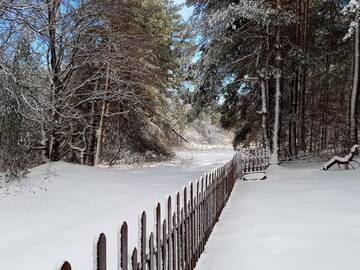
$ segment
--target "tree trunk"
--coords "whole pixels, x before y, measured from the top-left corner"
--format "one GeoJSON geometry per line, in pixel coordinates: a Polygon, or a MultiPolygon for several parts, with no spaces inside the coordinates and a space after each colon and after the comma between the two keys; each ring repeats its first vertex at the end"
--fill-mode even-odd
{"type": "Polygon", "coordinates": [[[56,18],[57,12],[59,8],[60,2],[59,0],[47,0],[48,10],[48,30],[50,62],[51,71],[52,75],[52,101],[53,105],[52,118],[52,127],[50,135],[51,136],[50,143],[50,157],[51,161],[56,161],[60,160],[60,145],[58,125],[59,125],[60,114],[59,113],[58,102],[60,91],[62,87],[62,83],[60,77],[60,62],[58,58],[56,46],[56,18]]]}
{"type": "Polygon", "coordinates": [[[326,70],[326,74],[325,89],[322,94],[322,109],[321,126],[320,141],[319,150],[323,149],[327,146],[328,136],[328,125],[329,97],[331,88],[330,86],[331,76],[330,71],[331,63],[331,59],[333,39],[333,31],[334,13],[335,5],[334,0],[329,0],[330,23],[329,28],[329,36],[327,42],[327,49],[325,66],[326,70]]]}
{"type": "Polygon", "coordinates": [[[355,39],[354,37],[355,43],[354,64],[353,84],[352,89],[351,99],[350,114],[350,136],[351,142],[352,144],[356,144],[358,143],[357,124],[357,108],[359,92],[358,90],[359,84],[359,48],[359,25],[357,22],[355,29],[355,39]]]}
{"type": "Polygon", "coordinates": [[[107,102],[107,94],[109,81],[109,77],[110,67],[108,63],[106,74],[105,90],[104,95],[101,113],[100,123],[99,128],[97,134],[98,138],[97,139],[96,151],[95,158],[95,162],[94,166],[99,166],[101,159],[103,146],[103,142],[105,123],[106,114],[107,102]]]}
{"type": "MultiPolygon", "coordinates": [[[[96,108],[96,102],[92,100],[91,106],[91,110],[90,129],[89,136],[87,153],[86,158],[86,164],[89,166],[94,166],[95,159],[96,133],[96,124],[95,120],[96,108]]],[[[98,79],[95,83],[94,93],[96,94],[98,90],[98,79]]]]}
{"type": "Polygon", "coordinates": [[[292,157],[293,156],[297,155],[297,148],[296,137],[297,133],[296,122],[297,100],[298,100],[297,96],[298,90],[298,68],[295,73],[294,80],[294,87],[290,89],[289,112],[289,139],[288,137],[289,143],[288,147],[289,153],[292,157]]]}
{"type": "Polygon", "coordinates": [[[298,146],[299,152],[305,152],[305,99],[306,85],[306,81],[305,68],[301,66],[299,68],[299,85],[298,106],[298,130],[297,136],[298,146]]]}
{"type": "MultiPolygon", "coordinates": [[[[270,160],[270,164],[279,164],[279,137],[280,125],[281,103],[281,76],[282,78],[281,69],[281,63],[282,59],[281,52],[281,43],[280,28],[279,24],[276,28],[276,70],[275,78],[276,80],[275,103],[275,115],[273,133],[273,137],[272,154],[270,160]]],[[[281,10],[281,0],[277,0],[277,9],[281,10]]]]}
{"type": "Polygon", "coordinates": [[[43,123],[41,126],[41,133],[42,137],[41,144],[43,148],[41,151],[42,161],[44,163],[48,162],[49,158],[49,144],[47,134],[45,129],[45,125],[43,123]]]}
{"type": "Polygon", "coordinates": [[[266,147],[266,149],[269,145],[268,128],[268,113],[267,94],[266,79],[262,79],[261,82],[261,87],[262,105],[262,123],[263,135],[263,139],[264,147],[266,147]]]}
{"type": "MultiPolygon", "coordinates": [[[[305,117],[306,87],[307,82],[306,81],[307,68],[305,63],[301,63],[298,67],[297,73],[298,77],[297,79],[298,81],[298,97],[297,120],[297,136],[298,148],[300,152],[305,152],[306,148],[305,137],[305,117]]],[[[297,37],[299,46],[303,51],[305,55],[307,51],[307,42],[308,36],[307,32],[308,22],[308,0],[299,0],[297,8],[298,17],[300,18],[300,22],[298,25],[297,37]]]]}

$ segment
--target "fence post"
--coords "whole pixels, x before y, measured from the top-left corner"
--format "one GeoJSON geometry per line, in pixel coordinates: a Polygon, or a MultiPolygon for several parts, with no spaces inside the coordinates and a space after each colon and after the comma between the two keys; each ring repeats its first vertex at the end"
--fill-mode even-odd
{"type": "Polygon", "coordinates": [[[200,199],[201,197],[200,208],[200,217],[201,221],[200,226],[200,250],[201,254],[204,248],[204,211],[204,177],[207,179],[207,174],[204,175],[206,176],[202,177],[201,180],[201,192],[200,199]]]}
{"type": "Polygon", "coordinates": [[[177,269],[180,270],[182,269],[182,263],[181,265],[182,257],[182,242],[181,238],[182,234],[182,230],[181,211],[181,206],[180,193],[178,192],[176,196],[176,204],[177,210],[176,208],[177,214],[177,244],[178,256],[177,265],[177,269]]]}
{"type": "Polygon", "coordinates": [[[218,196],[217,188],[218,182],[218,168],[216,168],[213,179],[211,183],[211,188],[213,199],[211,220],[210,231],[209,235],[210,235],[216,218],[217,212],[217,208],[218,200],[217,196],[218,196]]]}
{"type": "Polygon", "coordinates": [[[214,195],[215,201],[213,211],[214,212],[213,217],[213,221],[211,227],[211,231],[216,221],[218,209],[219,207],[220,196],[220,192],[219,188],[220,188],[219,182],[220,184],[219,175],[219,168],[217,168],[215,172],[215,177],[213,185],[214,195]]]}
{"type": "Polygon", "coordinates": [[[189,256],[188,249],[189,242],[188,241],[188,215],[187,196],[187,189],[188,188],[184,187],[183,193],[183,197],[184,221],[184,265],[185,269],[188,269],[189,256]]]}
{"type": "Polygon", "coordinates": [[[187,264],[188,269],[191,269],[192,256],[191,251],[191,240],[192,236],[191,219],[191,209],[190,202],[188,199],[187,207],[188,211],[187,228],[188,238],[187,242],[188,242],[187,248],[188,258],[187,264]]]}
{"type": "Polygon", "coordinates": [[[146,213],[144,210],[143,212],[140,219],[140,258],[141,268],[142,270],[146,270],[146,264],[147,258],[146,260],[147,254],[147,250],[146,246],[147,240],[146,234],[147,236],[146,227],[146,213]]]}
{"type": "Polygon", "coordinates": [[[211,176],[211,172],[210,174],[208,174],[205,182],[204,197],[204,233],[204,241],[203,245],[205,248],[205,245],[207,241],[207,235],[209,220],[209,184],[211,176]]]}
{"type": "Polygon", "coordinates": [[[190,203],[189,212],[190,224],[189,222],[190,228],[190,265],[191,269],[193,268],[194,264],[194,223],[194,189],[192,181],[190,184],[190,203]]]}
{"type": "Polygon", "coordinates": [[[208,189],[208,199],[207,222],[206,243],[208,241],[210,228],[211,228],[212,218],[213,199],[212,181],[213,181],[214,172],[213,171],[210,175],[208,189]]]}
{"type": "Polygon", "coordinates": [[[62,265],[60,269],[61,270],[71,270],[71,266],[69,262],[65,261],[62,265]]]}
{"type": "Polygon", "coordinates": [[[106,264],[106,237],[104,233],[101,233],[97,241],[95,246],[95,250],[94,254],[96,254],[95,262],[95,270],[106,270],[107,265],[106,264]]]}
{"type": "Polygon", "coordinates": [[[196,233],[195,232],[196,238],[195,244],[196,262],[197,262],[200,255],[199,251],[200,235],[200,221],[201,223],[200,216],[200,208],[199,203],[200,205],[200,181],[197,181],[196,184],[196,192],[195,211],[195,223],[196,223],[195,227],[196,233]]]}
{"type": "Polygon", "coordinates": [[[186,256],[185,241],[186,243],[185,236],[185,220],[184,209],[182,206],[181,211],[181,236],[180,234],[181,240],[181,251],[182,255],[181,260],[181,269],[186,269],[185,260],[186,262],[186,256]]]}
{"type": "Polygon", "coordinates": [[[172,200],[171,196],[168,196],[167,203],[167,215],[168,239],[168,244],[167,242],[168,249],[167,254],[168,252],[168,270],[172,270],[172,229],[173,231],[172,224],[172,200]]]}
{"type": "Polygon", "coordinates": [[[162,259],[161,250],[161,207],[160,203],[157,203],[155,210],[155,228],[156,246],[156,250],[155,255],[156,259],[156,268],[157,270],[161,270],[161,257],[162,259]]]}
{"type": "Polygon", "coordinates": [[[119,250],[120,252],[118,260],[118,269],[121,270],[128,270],[128,226],[126,222],[124,222],[120,230],[120,246],[119,250]]]}
{"type": "Polygon", "coordinates": [[[137,249],[138,248],[134,248],[131,259],[132,263],[132,270],[139,270],[138,260],[137,249]]]}
{"type": "Polygon", "coordinates": [[[163,235],[162,248],[162,268],[163,270],[167,270],[167,261],[168,257],[167,252],[167,236],[166,217],[163,222],[162,231],[163,235]]]}
{"type": "Polygon", "coordinates": [[[224,166],[221,171],[222,171],[221,176],[222,174],[222,179],[223,183],[222,188],[223,189],[222,192],[222,208],[226,207],[225,206],[227,193],[227,179],[226,170],[224,166]]]}
{"type": "Polygon", "coordinates": [[[151,270],[155,270],[154,253],[154,235],[155,234],[151,233],[149,239],[149,268],[147,269],[151,270]]]}
{"type": "Polygon", "coordinates": [[[211,215],[211,219],[209,235],[210,236],[213,226],[215,222],[216,217],[217,201],[217,194],[216,189],[218,173],[218,168],[217,168],[214,173],[211,183],[212,201],[211,215]]]}
{"type": "Polygon", "coordinates": [[[178,231],[177,220],[176,212],[173,213],[172,222],[173,227],[172,236],[172,266],[173,270],[177,270],[178,256],[178,248],[177,231],[178,231]]]}

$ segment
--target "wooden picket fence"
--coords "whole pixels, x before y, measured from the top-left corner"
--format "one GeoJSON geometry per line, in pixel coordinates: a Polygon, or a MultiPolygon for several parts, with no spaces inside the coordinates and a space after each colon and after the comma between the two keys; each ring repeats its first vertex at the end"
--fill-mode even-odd
{"type": "MultiPolygon", "coordinates": [[[[167,198],[165,217],[162,219],[162,211],[160,202],[156,205],[155,214],[155,227],[153,232],[148,233],[147,222],[147,215],[145,211],[141,215],[139,238],[139,249],[134,247],[129,255],[128,236],[129,229],[126,222],[123,223],[118,235],[118,261],[117,270],[193,270],[202,253],[212,231],[219,218],[222,211],[226,204],[233,189],[236,179],[241,178],[246,164],[250,169],[263,168],[263,163],[248,157],[243,162],[239,151],[230,162],[205,175],[195,183],[190,183],[189,188],[185,187],[181,193],[177,193],[174,201],[175,205],[173,210],[173,201],[171,196],[167,198]]],[[[106,253],[106,235],[101,233],[94,247],[94,270],[107,270],[106,253]]],[[[59,270],[71,270],[70,262],[65,262],[59,270]]]]}
{"type": "Polygon", "coordinates": [[[255,148],[257,149],[253,149],[244,151],[245,152],[242,156],[242,165],[243,173],[246,174],[258,172],[264,172],[269,165],[269,155],[268,151],[264,148],[255,148]]]}

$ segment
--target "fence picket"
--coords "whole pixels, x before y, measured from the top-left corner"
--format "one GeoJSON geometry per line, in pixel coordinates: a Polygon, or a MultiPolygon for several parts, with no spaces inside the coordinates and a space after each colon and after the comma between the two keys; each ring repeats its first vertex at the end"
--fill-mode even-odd
{"type": "Polygon", "coordinates": [[[182,206],[181,211],[181,237],[180,235],[181,241],[181,255],[182,253],[181,260],[181,269],[185,269],[186,254],[185,247],[185,218],[184,209],[182,206]]]}
{"type": "Polygon", "coordinates": [[[166,217],[163,222],[162,230],[163,234],[162,241],[162,268],[163,270],[167,270],[167,236],[167,222],[166,217]]]}
{"type": "Polygon", "coordinates": [[[137,248],[134,248],[131,259],[132,266],[132,270],[139,270],[138,259],[137,248]]]}
{"type": "Polygon", "coordinates": [[[187,261],[187,269],[191,269],[191,258],[192,260],[191,251],[191,240],[192,236],[191,221],[191,213],[190,200],[188,200],[187,205],[187,212],[188,216],[187,217],[187,244],[188,242],[187,249],[188,258],[187,261]]]}
{"type": "Polygon", "coordinates": [[[155,229],[156,245],[155,258],[156,270],[161,270],[161,258],[162,260],[161,253],[161,207],[160,203],[157,203],[155,210],[155,229]]]}
{"type": "Polygon", "coordinates": [[[172,226],[173,224],[172,239],[172,266],[173,270],[177,270],[178,254],[178,250],[177,229],[178,231],[177,224],[177,219],[176,212],[174,212],[173,215],[172,226]]]}
{"type": "Polygon", "coordinates": [[[155,270],[155,261],[154,254],[155,256],[154,247],[154,235],[155,234],[151,233],[149,239],[149,266],[148,270],[155,270]]]}
{"type": "Polygon", "coordinates": [[[140,248],[139,246],[140,252],[140,258],[141,268],[142,270],[146,270],[146,266],[147,258],[146,260],[147,248],[147,243],[146,220],[146,213],[144,210],[143,212],[140,219],[140,248]]]}
{"type": "Polygon", "coordinates": [[[177,236],[176,235],[177,241],[177,250],[178,254],[177,261],[177,269],[180,270],[181,270],[182,266],[181,262],[182,260],[182,254],[181,237],[182,233],[181,230],[181,205],[180,194],[181,193],[177,192],[176,199],[176,204],[177,210],[176,208],[177,218],[177,232],[176,230],[177,236]]]}
{"type": "Polygon", "coordinates": [[[66,261],[66,262],[63,263],[60,269],[61,270],[71,270],[72,269],[70,263],[66,261]]]}
{"type": "Polygon", "coordinates": [[[106,262],[106,237],[104,233],[101,233],[97,241],[95,246],[95,250],[94,254],[96,254],[95,262],[95,270],[106,270],[107,267],[106,262]]]}
{"type": "Polygon", "coordinates": [[[172,233],[173,229],[172,224],[172,200],[171,196],[168,196],[167,203],[167,217],[168,239],[167,248],[168,266],[168,270],[172,270],[173,266],[172,261],[172,233]]]}
{"type": "Polygon", "coordinates": [[[120,230],[120,246],[119,250],[120,252],[118,260],[118,269],[121,270],[128,270],[128,226],[126,222],[124,222],[120,230]]]}
{"type": "Polygon", "coordinates": [[[204,189],[204,178],[208,177],[207,176],[207,173],[205,176],[201,178],[200,191],[200,201],[199,212],[200,224],[199,228],[200,242],[199,250],[200,254],[202,253],[203,249],[203,224],[204,220],[203,215],[203,209],[204,199],[203,195],[204,189]]]}
{"type": "Polygon", "coordinates": [[[197,263],[199,256],[199,246],[200,234],[199,236],[200,230],[200,225],[199,227],[200,221],[200,211],[199,207],[200,197],[200,181],[197,181],[196,184],[196,192],[195,211],[195,229],[196,233],[195,249],[195,256],[196,263],[197,263]]]}
{"type": "Polygon", "coordinates": [[[188,188],[184,187],[183,194],[183,200],[184,218],[184,238],[183,236],[184,242],[184,268],[187,269],[188,269],[188,263],[189,259],[188,246],[189,245],[188,238],[188,216],[187,197],[187,189],[188,188]]]}
{"type": "Polygon", "coordinates": [[[190,264],[191,270],[194,266],[194,189],[192,181],[190,184],[190,206],[189,210],[190,222],[190,258],[190,264]]]}
{"type": "Polygon", "coordinates": [[[209,184],[211,176],[211,172],[206,179],[205,186],[205,193],[204,210],[204,247],[207,241],[207,236],[208,226],[209,220],[208,222],[209,210],[209,189],[210,191],[209,184]]]}

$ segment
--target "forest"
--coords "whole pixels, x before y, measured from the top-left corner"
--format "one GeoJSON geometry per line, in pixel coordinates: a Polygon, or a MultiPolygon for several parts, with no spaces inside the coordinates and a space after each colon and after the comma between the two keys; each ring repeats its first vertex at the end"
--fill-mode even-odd
{"type": "Polygon", "coordinates": [[[187,22],[179,14],[180,6],[169,0],[1,0],[0,8],[0,171],[5,173],[9,180],[24,175],[28,169],[48,161],[65,161],[91,166],[112,165],[129,156],[143,156],[147,160],[159,161],[173,156],[173,148],[193,139],[183,134],[190,124],[203,119],[232,133],[234,148],[255,144],[267,147],[272,153],[271,163],[277,163],[284,158],[305,153],[320,155],[326,151],[347,152],[352,145],[358,143],[359,93],[359,18],[360,4],[358,0],[188,0],[186,4],[195,10],[187,22]]]}

